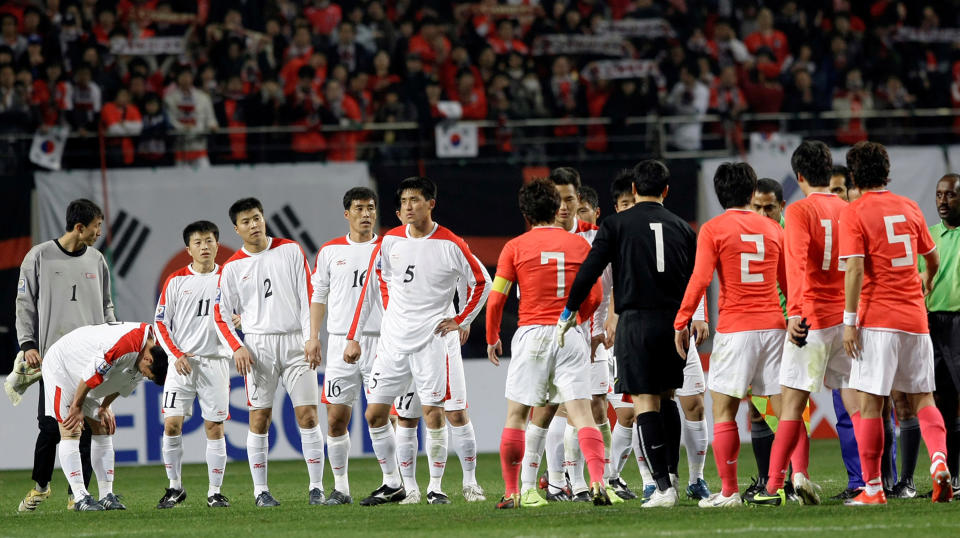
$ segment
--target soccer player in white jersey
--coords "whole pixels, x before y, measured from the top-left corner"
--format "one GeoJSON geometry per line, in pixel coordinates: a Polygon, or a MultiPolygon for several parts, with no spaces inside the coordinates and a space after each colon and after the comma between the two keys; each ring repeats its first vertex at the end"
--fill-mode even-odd
{"type": "Polygon", "coordinates": [[[325,319],[328,335],[325,372],[321,400],[327,408],[327,447],[330,466],[336,483],[325,505],[352,504],[348,475],[348,459],[351,448],[349,430],[353,405],[358,401],[362,387],[368,384],[379,335],[381,308],[375,308],[360,338],[363,354],[357,363],[349,364],[343,360],[343,351],[346,344],[346,336],[366,278],[372,278],[378,283],[378,276],[366,273],[372,252],[381,239],[373,231],[376,220],[378,200],[375,192],[365,187],[355,187],[348,190],[343,197],[344,217],[349,226],[349,232],[324,244],[317,253],[315,268],[311,278],[313,291],[310,308],[311,329],[306,348],[309,357],[314,353],[320,354],[318,333],[325,319]]]}
{"type": "MultiPolygon", "coordinates": [[[[426,178],[415,177],[402,180],[397,191],[398,204],[406,225],[392,229],[371,256],[368,273],[379,266],[389,297],[382,319],[381,334],[371,377],[366,415],[374,448],[383,472],[383,485],[362,501],[362,506],[401,501],[406,495],[397,467],[396,440],[388,422],[388,416],[394,399],[404,394],[411,380],[421,401],[428,434],[427,449],[430,471],[427,499],[430,504],[446,504],[450,502],[440,486],[448,452],[444,419],[445,400],[449,399],[448,366],[443,336],[467,328],[482,308],[490,289],[479,265],[462,239],[432,220],[432,211],[436,203],[436,186],[426,178]],[[466,281],[468,288],[461,313],[450,318],[448,309],[460,278],[466,281]]],[[[348,336],[343,358],[348,362],[356,362],[362,354],[359,338],[372,310],[370,278],[366,280],[348,336]]]]}
{"type": "Polygon", "coordinates": [[[325,501],[322,482],[324,459],[323,435],[317,423],[318,385],[315,369],[321,361],[316,349],[306,349],[310,328],[309,305],[312,293],[308,261],[297,242],[267,236],[262,204],[252,197],[234,202],[228,213],[245,245],[226,261],[221,269],[218,298],[213,308],[219,335],[232,351],[237,370],[244,378],[248,406],[250,411],[247,453],[254,486],[256,505],[260,507],[278,506],[279,502],[270,494],[267,479],[268,436],[277,385],[280,381],[289,395],[300,431],[303,453],[309,476],[309,503],[317,506],[325,501]],[[244,340],[240,339],[231,322],[232,314],[239,314],[243,320],[244,340]]]}
{"type": "Polygon", "coordinates": [[[192,415],[194,399],[199,398],[206,436],[206,455],[208,478],[207,506],[212,507],[229,507],[229,500],[220,493],[227,459],[224,422],[229,416],[229,367],[228,356],[217,335],[211,307],[216,301],[220,268],[215,261],[218,249],[219,229],[214,223],[203,220],[186,225],[182,238],[193,262],[170,274],[165,281],[156,309],[155,327],[159,343],[174,360],[173,368],[168,371],[162,400],[164,419],[162,454],[169,485],[158,504],[157,509],[170,509],[186,500],[187,495],[182,483],[182,428],[185,417],[192,415]]]}
{"type": "Polygon", "coordinates": [[[63,336],[46,351],[41,374],[45,384],[46,414],[58,421],[61,438],[59,456],[61,467],[73,491],[76,511],[122,510],[126,509],[113,492],[114,462],[113,434],[116,430],[116,420],[111,408],[112,402],[121,396],[129,396],[145,377],[163,386],[167,368],[167,353],[156,343],[150,324],[112,322],[104,324],[80,327],[63,336]],[[92,432],[91,460],[98,484],[99,502],[95,500],[84,485],[79,448],[80,431],[85,422],[92,432]]]}

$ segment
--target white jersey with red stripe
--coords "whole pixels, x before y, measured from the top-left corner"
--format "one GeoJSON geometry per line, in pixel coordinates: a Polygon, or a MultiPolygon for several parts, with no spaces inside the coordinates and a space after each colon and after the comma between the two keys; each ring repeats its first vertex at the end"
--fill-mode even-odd
{"type": "MultiPolygon", "coordinates": [[[[438,324],[448,317],[458,279],[465,280],[467,288],[460,313],[452,317],[463,328],[467,328],[483,307],[491,287],[488,278],[464,241],[444,227],[435,224],[432,232],[421,238],[410,237],[406,226],[397,227],[386,234],[372,255],[368,267],[368,274],[379,267],[387,289],[387,299],[381,325],[381,342],[394,352],[413,353],[425,347],[430,341],[438,324]]],[[[347,336],[350,340],[363,331],[375,306],[369,295],[373,290],[368,277],[355,310],[353,322],[347,336]]]]}
{"type": "Polygon", "coordinates": [[[98,399],[116,393],[129,397],[143,377],[136,366],[137,357],[153,333],[151,324],[132,322],[110,322],[110,323],[80,327],[63,336],[48,350],[43,363],[44,378],[51,381],[72,395],[81,382],[91,388],[88,397],[98,399]]]}
{"type": "MultiPolygon", "coordinates": [[[[317,253],[315,268],[311,278],[313,289],[311,302],[327,305],[326,318],[326,325],[328,334],[346,335],[350,328],[358,301],[368,275],[367,269],[374,250],[379,244],[381,239],[375,235],[370,241],[359,243],[352,241],[348,235],[334,239],[324,244],[317,253]]],[[[373,308],[365,325],[363,334],[371,335],[379,334],[381,321],[382,306],[373,308]]],[[[373,293],[373,299],[382,302],[378,293],[373,293]]]]}
{"type": "Polygon", "coordinates": [[[251,253],[244,248],[240,249],[223,264],[219,284],[219,291],[214,309],[215,320],[219,336],[230,349],[235,351],[243,345],[231,321],[231,313],[240,314],[244,333],[262,335],[301,332],[305,342],[309,334],[309,305],[312,294],[308,262],[299,244],[290,240],[278,238],[268,238],[267,248],[257,253],[251,253]]]}
{"type": "MultiPolygon", "coordinates": [[[[589,325],[585,322],[582,326],[587,334],[591,336],[599,336],[604,334],[604,326],[608,312],[609,304],[613,287],[612,268],[608,263],[601,276],[601,284],[603,295],[601,302],[594,314],[589,325]]],[[[569,231],[584,238],[588,243],[592,244],[599,229],[599,226],[575,218],[573,227],[569,231]]]]}
{"type": "Polygon", "coordinates": [[[189,265],[169,275],[166,280],[159,299],[155,316],[155,328],[158,338],[158,342],[174,360],[188,353],[205,358],[225,358],[227,354],[217,334],[217,329],[213,319],[213,309],[215,305],[221,268],[215,265],[213,270],[207,273],[198,273],[189,265]]]}

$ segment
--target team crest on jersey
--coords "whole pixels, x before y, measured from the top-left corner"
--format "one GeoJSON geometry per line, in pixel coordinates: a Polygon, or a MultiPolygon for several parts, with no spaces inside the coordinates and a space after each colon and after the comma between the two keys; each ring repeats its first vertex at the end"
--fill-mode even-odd
{"type": "Polygon", "coordinates": [[[156,321],[163,321],[165,317],[165,313],[166,305],[159,305],[156,311],[155,318],[156,321]]]}
{"type": "Polygon", "coordinates": [[[26,293],[26,284],[25,279],[21,278],[18,282],[18,294],[22,294],[21,295],[26,293]]]}
{"type": "Polygon", "coordinates": [[[105,375],[109,372],[112,367],[106,360],[101,360],[96,367],[96,372],[101,376],[105,375]]]}

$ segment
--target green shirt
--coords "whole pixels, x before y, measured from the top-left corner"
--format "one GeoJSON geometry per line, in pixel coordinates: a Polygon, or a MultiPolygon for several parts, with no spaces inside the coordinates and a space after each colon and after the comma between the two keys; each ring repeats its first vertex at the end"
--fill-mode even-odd
{"type": "MultiPolygon", "coordinates": [[[[950,230],[942,222],[928,228],[936,245],[940,258],[940,266],[933,280],[933,290],[926,298],[927,310],[931,312],[942,311],[960,312],[960,227],[950,230]]],[[[921,272],[925,270],[925,259],[920,255],[919,260],[919,268],[921,272]]]]}
{"type": "MultiPolygon", "coordinates": [[[[788,301],[780,288],[779,283],[777,288],[780,301],[780,305],[784,316],[784,318],[788,318],[787,313],[787,309],[786,305],[788,301]]],[[[779,223],[781,228],[785,228],[785,217],[782,213],[779,223]]],[[[785,251],[780,254],[785,256],[785,251]]]]}

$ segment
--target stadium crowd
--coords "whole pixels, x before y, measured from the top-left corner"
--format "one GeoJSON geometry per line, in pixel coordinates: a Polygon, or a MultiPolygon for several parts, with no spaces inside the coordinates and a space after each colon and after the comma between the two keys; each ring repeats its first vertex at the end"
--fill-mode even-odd
{"type": "MultiPolygon", "coordinates": [[[[496,121],[500,126],[481,129],[480,144],[491,154],[514,152],[519,137],[546,136],[571,144],[551,144],[555,151],[618,152],[644,139],[647,126],[627,123],[624,118],[654,114],[701,115],[710,112],[727,118],[723,123],[676,123],[669,133],[671,147],[692,151],[727,139],[739,141],[744,130],[819,131],[840,145],[865,140],[874,124],[855,115],[862,111],[960,105],[960,35],[955,12],[936,3],[879,1],[713,0],[522,0],[462,2],[427,0],[200,0],[11,0],[0,5],[0,132],[24,134],[65,124],[76,134],[109,133],[107,152],[110,165],[153,165],[177,162],[304,160],[348,161],[410,151],[410,141],[432,138],[432,128],[449,113],[440,101],[458,101],[463,119],[496,121]],[[743,112],[820,112],[854,112],[854,117],[826,124],[818,119],[741,124],[743,112]],[[512,129],[505,119],[611,117],[612,124],[512,129]],[[417,121],[421,130],[321,131],[318,127],[394,121],[417,121]],[[242,132],[245,127],[300,127],[283,133],[242,132]]],[[[71,166],[99,166],[95,137],[72,139],[71,166]]]]}

